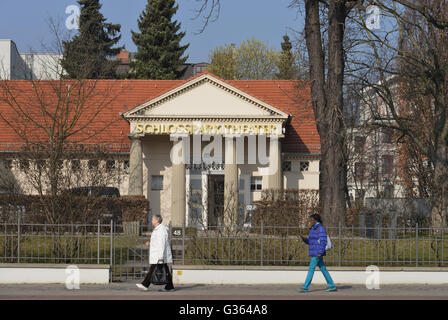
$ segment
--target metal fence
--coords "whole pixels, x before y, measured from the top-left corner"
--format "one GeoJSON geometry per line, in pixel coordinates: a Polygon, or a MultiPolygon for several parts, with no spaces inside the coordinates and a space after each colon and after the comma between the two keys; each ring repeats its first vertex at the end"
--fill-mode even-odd
{"type": "Polygon", "coordinates": [[[79,264],[109,264],[112,262],[113,242],[113,224],[107,224],[68,224],[21,224],[20,221],[14,224],[4,223],[0,226],[0,263],[37,263],[66,264],[70,263],[79,264]]]}
{"type": "MultiPolygon", "coordinates": [[[[50,263],[73,264],[111,264],[111,280],[135,279],[143,277],[148,268],[149,258],[149,248],[144,245],[150,238],[152,226],[129,223],[117,225],[100,223],[88,225],[74,224],[60,225],[38,224],[4,223],[0,228],[0,263],[50,263]]],[[[269,226],[261,225],[253,228],[242,228],[234,226],[229,228],[221,227],[196,228],[192,227],[170,228],[174,264],[191,265],[213,265],[304,266],[309,264],[308,247],[301,239],[300,235],[307,236],[309,228],[269,226]]],[[[334,247],[327,252],[326,264],[331,266],[367,266],[373,264],[379,266],[448,266],[448,228],[422,228],[417,225],[410,228],[368,228],[346,227],[326,228],[334,247]]]]}
{"type": "MultiPolygon", "coordinates": [[[[177,242],[177,246],[183,248],[181,257],[177,255],[177,262],[181,264],[251,265],[289,265],[294,266],[309,265],[308,246],[301,240],[300,235],[308,236],[309,228],[268,226],[261,225],[255,228],[248,229],[238,228],[229,229],[223,228],[211,228],[204,230],[187,229],[182,239],[173,238],[173,243],[177,242]]],[[[448,266],[448,228],[422,228],[417,225],[411,228],[389,228],[329,227],[327,231],[333,243],[333,248],[327,252],[326,264],[334,266],[367,266],[372,264],[380,266],[448,266]]]]}

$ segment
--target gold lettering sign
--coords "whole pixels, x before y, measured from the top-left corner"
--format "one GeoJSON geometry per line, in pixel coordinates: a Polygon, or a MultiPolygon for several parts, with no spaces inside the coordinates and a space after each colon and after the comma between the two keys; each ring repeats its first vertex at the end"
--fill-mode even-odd
{"type": "Polygon", "coordinates": [[[225,134],[276,134],[274,133],[280,134],[277,130],[277,126],[272,124],[226,124],[202,123],[198,124],[186,123],[169,123],[165,124],[155,123],[139,123],[135,125],[134,133],[139,134],[152,134],[156,135],[165,134],[225,134]]]}

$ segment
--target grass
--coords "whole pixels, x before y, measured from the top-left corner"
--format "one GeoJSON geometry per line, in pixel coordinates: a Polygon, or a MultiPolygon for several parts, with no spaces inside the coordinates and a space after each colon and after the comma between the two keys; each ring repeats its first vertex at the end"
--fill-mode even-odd
{"type": "MultiPolygon", "coordinates": [[[[57,236],[41,235],[20,235],[20,253],[18,249],[18,235],[10,235],[0,234],[0,263],[53,263],[76,264],[111,264],[111,252],[113,257],[113,264],[123,266],[129,261],[136,261],[146,266],[148,262],[148,249],[143,245],[147,237],[128,236],[116,234],[114,238],[111,251],[111,241],[110,236],[100,236],[99,241],[97,235],[61,235],[57,236]]],[[[187,237],[185,241],[185,250],[182,251],[182,239],[173,239],[173,254],[176,263],[203,265],[276,265],[304,266],[309,264],[308,246],[295,236],[266,236],[262,239],[258,236],[251,237],[227,237],[223,238],[215,237],[204,238],[198,237],[187,237]]],[[[418,244],[415,238],[409,235],[391,240],[384,239],[378,240],[361,237],[352,237],[347,235],[340,238],[332,238],[334,248],[327,253],[326,264],[332,266],[338,265],[345,266],[365,266],[373,264],[380,266],[448,266],[448,236],[435,238],[428,235],[419,235],[418,244]]]]}

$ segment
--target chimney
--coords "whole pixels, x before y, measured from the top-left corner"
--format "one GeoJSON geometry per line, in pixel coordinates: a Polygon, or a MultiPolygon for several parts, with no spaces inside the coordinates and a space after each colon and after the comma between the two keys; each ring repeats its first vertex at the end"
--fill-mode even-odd
{"type": "Polygon", "coordinates": [[[116,56],[116,60],[117,60],[123,63],[129,63],[130,56],[130,52],[125,49],[122,49],[120,53],[116,56]]]}

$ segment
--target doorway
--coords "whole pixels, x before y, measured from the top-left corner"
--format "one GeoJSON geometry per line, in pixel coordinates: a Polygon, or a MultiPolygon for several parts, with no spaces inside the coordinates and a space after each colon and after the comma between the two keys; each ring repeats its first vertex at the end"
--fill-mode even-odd
{"type": "Polygon", "coordinates": [[[208,226],[210,227],[223,226],[224,208],[224,175],[209,175],[208,180],[208,226]]]}

